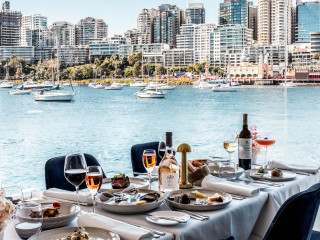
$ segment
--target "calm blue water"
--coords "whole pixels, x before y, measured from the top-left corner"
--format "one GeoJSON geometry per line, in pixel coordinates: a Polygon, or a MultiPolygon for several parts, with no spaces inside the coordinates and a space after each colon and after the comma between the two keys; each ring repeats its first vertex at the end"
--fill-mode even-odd
{"type": "MultiPolygon", "coordinates": [[[[3,185],[9,185],[18,184],[25,188],[33,186],[44,188],[44,167],[46,160],[52,157],[63,155],[69,152],[80,151],[90,153],[99,159],[104,170],[109,176],[121,172],[131,174],[130,149],[132,145],[149,141],[157,141],[164,135],[165,131],[173,131],[176,144],[183,142],[191,144],[195,150],[189,158],[201,158],[209,155],[228,156],[222,146],[225,132],[241,130],[242,113],[249,112],[249,125],[257,125],[258,131],[267,133],[276,139],[276,144],[270,148],[269,155],[270,159],[284,160],[285,156],[285,115],[284,92],[282,87],[242,88],[237,93],[213,93],[209,90],[194,89],[189,86],[181,86],[172,91],[168,91],[167,99],[137,99],[134,93],[138,90],[127,87],[121,91],[108,91],[79,86],[75,88],[77,93],[75,102],[69,103],[45,102],[35,103],[32,96],[10,96],[7,89],[0,89],[0,149],[2,181],[3,185]]],[[[288,89],[288,138],[286,161],[309,164],[313,163],[320,164],[320,143],[319,139],[320,127],[320,87],[300,87],[288,89]]]]}

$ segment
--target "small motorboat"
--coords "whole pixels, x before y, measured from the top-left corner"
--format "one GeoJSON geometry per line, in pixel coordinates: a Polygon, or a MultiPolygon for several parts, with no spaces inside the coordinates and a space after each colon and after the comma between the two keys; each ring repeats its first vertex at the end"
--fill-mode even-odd
{"type": "Polygon", "coordinates": [[[237,90],[233,88],[231,88],[229,84],[222,84],[224,85],[219,85],[215,86],[212,88],[212,92],[237,92],[237,90]]]}
{"type": "Polygon", "coordinates": [[[286,86],[287,88],[290,87],[297,87],[297,84],[292,81],[288,81],[285,83],[286,82],[282,83],[282,86],[286,86]]]}
{"type": "Polygon", "coordinates": [[[31,94],[32,90],[28,89],[14,89],[16,90],[12,90],[8,93],[11,95],[27,95],[31,94]]]}
{"type": "Polygon", "coordinates": [[[133,87],[145,87],[149,84],[142,82],[133,82],[135,83],[130,83],[130,85],[128,86],[133,87]]]}
{"type": "Polygon", "coordinates": [[[95,84],[92,88],[98,89],[102,89],[105,88],[102,84],[95,84]]]}
{"type": "Polygon", "coordinates": [[[122,90],[123,89],[123,85],[119,83],[113,82],[115,83],[113,83],[109,86],[105,87],[105,90],[122,90]]]}
{"type": "Polygon", "coordinates": [[[14,82],[10,82],[6,80],[4,81],[2,81],[0,85],[1,88],[12,88],[14,86],[14,82]]]}
{"type": "Polygon", "coordinates": [[[48,92],[42,91],[38,93],[37,93],[34,95],[35,101],[64,101],[68,102],[72,101],[75,95],[75,92],[56,92],[58,91],[50,92],[52,91],[48,92]]]}
{"type": "Polygon", "coordinates": [[[148,90],[144,92],[143,91],[141,92],[137,92],[136,94],[138,98],[165,98],[166,93],[164,92],[162,93],[156,90],[148,90]]]}

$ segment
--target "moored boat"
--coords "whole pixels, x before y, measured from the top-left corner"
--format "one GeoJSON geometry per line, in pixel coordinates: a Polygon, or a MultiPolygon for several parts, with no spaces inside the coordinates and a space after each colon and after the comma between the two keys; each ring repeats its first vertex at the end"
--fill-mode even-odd
{"type": "Polygon", "coordinates": [[[123,89],[123,85],[119,83],[113,82],[115,83],[113,83],[109,86],[105,87],[105,90],[122,90],[123,89]]]}
{"type": "Polygon", "coordinates": [[[144,92],[143,91],[141,92],[137,92],[136,94],[138,98],[165,98],[165,92],[162,93],[156,90],[148,90],[144,92]]]}
{"type": "Polygon", "coordinates": [[[224,84],[222,85],[217,85],[212,88],[212,92],[237,92],[237,90],[229,86],[231,85],[227,84],[224,84]]]}
{"type": "Polygon", "coordinates": [[[10,82],[10,81],[5,80],[1,82],[0,87],[3,88],[12,88],[14,86],[14,82],[10,82]]]}

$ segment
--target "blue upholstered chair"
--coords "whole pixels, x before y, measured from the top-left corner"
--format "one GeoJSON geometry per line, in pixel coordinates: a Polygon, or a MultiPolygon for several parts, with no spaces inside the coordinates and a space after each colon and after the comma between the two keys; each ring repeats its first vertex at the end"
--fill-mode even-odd
{"type": "Polygon", "coordinates": [[[234,240],[234,237],[232,236],[229,237],[221,239],[219,240],[234,240]]]}
{"type": "MultiPolygon", "coordinates": [[[[64,176],[64,168],[65,156],[62,156],[58,157],[52,158],[47,161],[45,165],[45,175],[46,189],[53,188],[57,188],[70,191],[75,191],[75,187],[66,180],[64,176]]],[[[100,165],[97,159],[91,155],[85,153],[84,155],[86,160],[87,166],[97,165],[100,166],[100,165]]],[[[87,187],[86,186],[85,182],[80,185],[79,189],[83,189],[87,187]]],[[[106,177],[104,173],[103,174],[104,179],[106,177]]]]}
{"type": "MultiPolygon", "coordinates": [[[[320,183],[314,185],[307,190],[296,194],[289,198],[280,208],[272,222],[263,240],[281,240],[285,239],[296,240],[309,240],[311,236],[314,223],[318,211],[320,200],[320,183]]],[[[316,238],[316,231],[314,235],[316,238]]]]}
{"type": "Polygon", "coordinates": [[[131,147],[131,160],[133,172],[138,172],[142,173],[146,172],[146,170],[144,166],[142,161],[143,151],[146,149],[153,149],[156,151],[157,157],[157,164],[155,165],[159,165],[161,159],[158,153],[158,148],[159,142],[148,142],[150,143],[137,144],[131,147]]]}
{"type": "Polygon", "coordinates": [[[320,240],[320,232],[314,231],[313,230],[311,236],[310,240],[320,240]]]}

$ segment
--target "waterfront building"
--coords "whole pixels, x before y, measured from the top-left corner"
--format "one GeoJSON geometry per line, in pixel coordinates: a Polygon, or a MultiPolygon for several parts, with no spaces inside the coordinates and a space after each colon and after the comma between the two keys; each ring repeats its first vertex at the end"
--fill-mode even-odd
{"type": "Polygon", "coordinates": [[[139,39],[139,33],[138,29],[130,29],[132,30],[127,30],[124,35],[125,35],[125,38],[130,39],[130,43],[133,44],[138,44],[139,42],[138,37],[139,39]]]}
{"type": "Polygon", "coordinates": [[[75,45],[76,41],[75,40],[75,26],[72,24],[68,22],[64,21],[56,21],[58,22],[54,22],[50,27],[49,25],[49,33],[48,31],[49,37],[49,46],[55,46],[58,45],[56,41],[58,37],[58,44],[61,45],[75,45]]]}
{"type": "Polygon", "coordinates": [[[179,34],[180,30],[180,25],[184,23],[183,13],[184,12],[175,5],[165,4],[161,4],[156,11],[156,13],[154,21],[154,43],[164,43],[169,44],[169,45],[174,47],[176,44],[176,36],[179,34]]]}
{"type": "Polygon", "coordinates": [[[189,3],[185,11],[185,23],[188,24],[204,24],[205,22],[205,11],[204,4],[202,3],[189,3]]]}
{"type": "Polygon", "coordinates": [[[32,14],[34,15],[22,16],[21,35],[21,46],[31,46],[40,47],[47,46],[47,17],[39,14],[32,14]]]}
{"type": "Polygon", "coordinates": [[[220,3],[219,12],[219,25],[232,24],[240,24],[245,26],[253,30],[253,39],[257,41],[257,30],[258,26],[257,17],[258,19],[257,12],[257,7],[253,5],[253,1],[241,0],[224,0],[224,2],[220,3]]]}
{"type": "Polygon", "coordinates": [[[298,0],[297,3],[297,42],[310,42],[311,38],[310,33],[313,32],[319,32],[320,30],[320,1],[318,0],[298,0]]]}
{"type": "Polygon", "coordinates": [[[27,63],[31,64],[33,63],[34,53],[34,47],[32,46],[0,46],[0,59],[3,60],[9,61],[12,55],[23,58],[27,63]]]}
{"type": "Polygon", "coordinates": [[[36,63],[41,60],[48,59],[54,58],[53,57],[53,47],[35,47],[34,50],[34,57],[33,62],[36,63]]]}
{"type": "Polygon", "coordinates": [[[297,34],[297,7],[295,6],[293,6],[291,12],[292,16],[291,14],[291,39],[292,43],[295,43],[296,42],[297,34]]]}
{"type": "Polygon", "coordinates": [[[0,13],[0,46],[18,46],[20,45],[20,41],[21,21],[22,16],[21,12],[15,11],[10,10],[10,3],[9,1],[5,1],[2,6],[2,9],[0,13]]]}
{"type": "Polygon", "coordinates": [[[289,49],[290,53],[291,51],[292,59],[292,67],[299,67],[306,66],[311,64],[312,57],[311,50],[311,44],[309,43],[296,43],[298,44],[291,45],[289,49]]]}
{"type": "Polygon", "coordinates": [[[108,25],[101,19],[97,19],[90,17],[86,17],[88,18],[82,19],[80,20],[78,24],[76,24],[75,29],[76,40],[75,41],[76,45],[89,45],[90,41],[95,40],[101,40],[108,37],[108,25]]]}
{"type": "Polygon", "coordinates": [[[108,56],[117,55],[119,54],[118,50],[119,44],[118,44],[107,39],[103,39],[105,40],[94,41],[90,42],[89,47],[89,59],[92,60],[93,58],[100,57],[104,57],[108,56]]]}
{"type": "Polygon", "coordinates": [[[261,46],[266,45],[270,45],[271,41],[271,21],[270,17],[271,7],[271,0],[258,0],[258,41],[261,46]]]}
{"type": "Polygon", "coordinates": [[[212,51],[214,46],[211,45],[211,41],[210,41],[213,36],[214,30],[217,28],[215,24],[198,24],[200,25],[195,25],[194,34],[194,41],[193,45],[194,53],[194,60],[195,64],[199,64],[205,62],[206,62],[208,56],[210,58],[211,54],[212,55],[211,51],[212,51]]]}
{"type": "Polygon", "coordinates": [[[310,32],[311,38],[311,53],[312,55],[316,53],[320,53],[320,32],[312,32],[311,34],[310,32]]]}
{"type": "Polygon", "coordinates": [[[153,43],[153,35],[154,21],[156,14],[156,10],[154,9],[149,10],[147,9],[143,9],[141,13],[138,15],[137,22],[137,30],[138,34],[137,38],[137,42],[133,44],[149,44],[153,43]]]}
{"type": "MultiPolygon", "coordinates": [[[[285,47],[284,45],[276,46],[272,46],[270,45],[266,46],[262,46],[258,45],[260,46],[250,46],[245,48],[244,50],[249,58],[249,62],[254,64],[258,64],[259,62],[259,56],[266,56],[268,57],[268,61],[276,66],[284,66],[285,62],[285,47]]],[[[290,56],[289,59],[290,61],[290,56]]]]}
{"type": "Polygon", "coordinates": [[[138,52],[142,52],[143,54],[148,53],[158,53],[162,54],[163,52],[163,51],[171,49],[169,48],[171,47],[167,44],[163,44],[161,43],[159,44],[155,43],[153,44],[125,44],[119,45],[119,57],[121,58],[123,57],[127,57],[134,53],[138,52]]]}
{"type": "Polygon", "coordinates": [[[187,66],[193,64],[194,64],[194,51],[191,49],[182,49],[174,48],[176,49],[172,49],[165,51],[164,52],[164,67],[174,67],[187,66]]]}
{"type": "MultiPolygon", "coordinates": [[[[74,46],[68,45],[61,45],[59,48],[59,53],[60,61],[62,64],[73,65],[84,64],[89,62],[89,47],[85,45],[72,45],[74,46]]],[[[53,47],[53,58],[57,58],[57,47],[53,47]]]]}
{"type": "Polygon", "coordinates": [[[182,49],[193,49],[194,47],[194,35],[195,29],[197,25],[193,24],[182,24],[180,28],[180,34],[177,35],[177,40],[176,47],[182,49]]]}
{"type": "Polygon", "coordinates": [[[114,35],[110,37],[109,40],[110,42],[118,45],[118,46],[122,44],[127,44],[129,40],[121,35],[114,35]]]}

